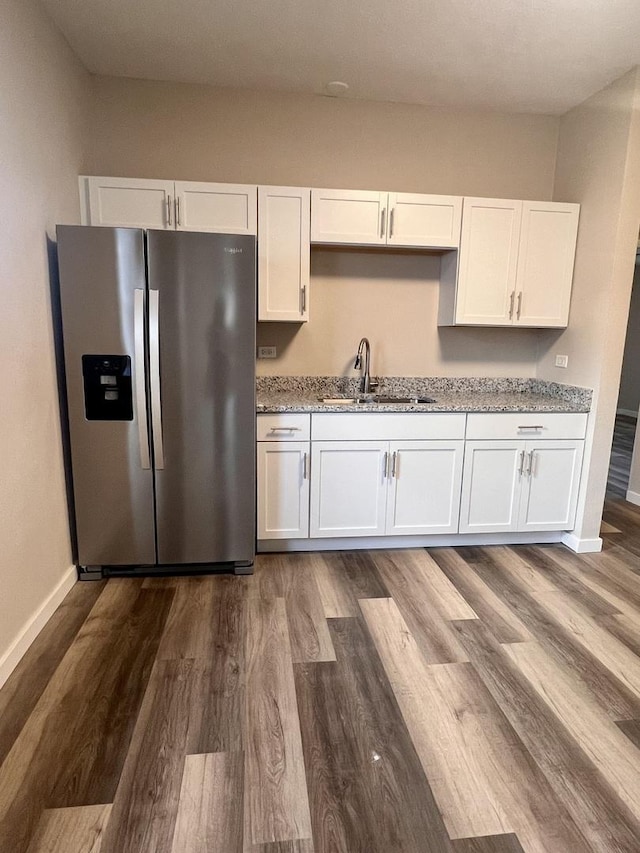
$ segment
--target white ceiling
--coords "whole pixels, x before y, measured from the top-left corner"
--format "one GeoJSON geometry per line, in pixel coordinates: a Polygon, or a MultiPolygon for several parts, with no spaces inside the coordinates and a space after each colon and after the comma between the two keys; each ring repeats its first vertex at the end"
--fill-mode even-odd
{"type": "Polygon", "coordinates": [[[382,0],[42,0],[86,67],[93,73],[140,78],[205,83],[223,86],[321,93],[327,81],[342,80],[350,84],[349,97],[455,107],[561,114],[640,62],[640,0],[382,0]]]}

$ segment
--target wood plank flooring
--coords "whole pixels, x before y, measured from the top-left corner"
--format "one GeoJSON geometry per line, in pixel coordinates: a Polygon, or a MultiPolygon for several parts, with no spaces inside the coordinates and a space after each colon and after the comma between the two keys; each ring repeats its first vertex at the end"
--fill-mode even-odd
{"type": "Polygon", "coordinates": [[[637,424],[637,418],[621,414],[616,414],[607,485],[607,495],[613,498],[625,498],[629,482],[630,469],[637,424]]]}
{"type": "Polygon", "coordinates": [[[259,556],[254,577],[217,576],[137,580],[122,579],[76,585],[0,692],[0,852],[5,853],[592,853],[640,853],[640,509],[614,497],[606,505],[602,554],[576,555],[558,545],[259,556]]]}

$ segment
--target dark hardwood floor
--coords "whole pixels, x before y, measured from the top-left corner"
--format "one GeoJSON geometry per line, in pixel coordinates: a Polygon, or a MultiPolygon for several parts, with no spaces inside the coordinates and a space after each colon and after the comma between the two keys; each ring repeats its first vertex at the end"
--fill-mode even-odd
{"type": "Polygon", "coordinates": [[[637,418],[617,413],[615,423],[607,485],[607,495],[612,498],[617,497],[625,498],[628,487],[632,456],[637,424],[637,418]]]}
{"type": "Polygon", "coordinates": [[[579,556],[557,545],[259,556],[254,577],[209,576],[174,579],[121,579],[76,585],[0,692],[0,853],[397,853],[639,853],[640,842],[640,509],[615,497],[606,504],[603,553],[579,556]]]}

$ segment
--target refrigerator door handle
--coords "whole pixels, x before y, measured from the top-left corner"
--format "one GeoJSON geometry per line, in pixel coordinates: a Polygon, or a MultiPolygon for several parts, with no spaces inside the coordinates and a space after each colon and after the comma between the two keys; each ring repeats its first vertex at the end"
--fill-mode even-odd
{"type": "Polygon", "coordinates": [[[156,470],[164,470],[164,460],[160,378],[160,353],[159,330],[159,291],[149,289],[149,339],[151,407],[153,444],[154,448],[154,466],[156,470]]]}
{"type": "Polygon", "coordinates": [[[136,288],[134,295],[134,379],[136,414],[140,453],[140,460],[142,469],[150,469],[150,456],[145,384],[144,331],[144,290],[136,288]]]}

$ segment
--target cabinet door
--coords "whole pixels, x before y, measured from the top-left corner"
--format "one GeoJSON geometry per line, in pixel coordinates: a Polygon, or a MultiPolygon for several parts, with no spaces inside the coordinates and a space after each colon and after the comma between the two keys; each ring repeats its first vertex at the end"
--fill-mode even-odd
{"type": "Polygon", "coordinates": [[[257,500],[257,539],[307,538],[309,534],[309,442],[257,442],[257,469],[258,477],[257,500]]]}
{"type": "Polygon", "coordinates": [[[537,327],[565,327],[568,321],[580,205],[545,202],[528,202],[524,201],[517,271],[517,290],[515,320],[517,325],[537,327]]]}
{"type": "Polygon", "coordinates": [[[525,446],[525,441],[466,441],[465,448],[459,533],[508,532],[518,530],[518,514],[525,446]]]}
{"type": "Polygon", "coordinates": [[[335,244],[370,245],[386,245],[388,193],[374,191],[336,190],[314,189],[311,193],[311,242],[335,244]]]}
{"type": "Polygon", "coordinates": [[[516,286],[518,248],[522,211],[522,201],[492,199],[464,198],[459,256],[459,268],[455,315],[456,323],[472,325],[512,325],[516,286]]]}
{"type": "Polygon", "coordinates": [[[299,322],[308,320],[309,300],[310,258],[309,231],[310,225],[310,190],[299,188],[271,187],[260,187],[258,191],[258,320],[299,322]]]}
{"type": "Polygon", "coordinates": [[[386,470],[388,459],[388,442],[362,441],[344,441],[328,442],[312,442],[310,537],[370,536],[385,534],[385,521],[387,486],[386,470]]]}
{"type": "Polygon", "coordinates": [[[460,236],[462,209],[462,197],[401,193],[389,193],[389,219],[387,244],[410,247],[457,248],[460,242],[460,236]]]}
{"type": "Polygon", "coordinates": [[[571,530],[574,524],[581,470],[584,442],[577,440],[526,441],[525,473],[520,504],[518,529],[524,531],[557,530],[571,530]]]}
{"type": "Polygon", "coordinates": [[[87,181],[88,187],[88,224],[96,226],[133,227],[157,229],[174,228],[174,185],[173,181],[95,177],[88,177],[87,181]]]}
{"type": "Polygon", "coordinates": [[[217,183],[175,182],[176,204],[175,218],[177,230],[223,233],[243,235],[255,235],[257,231],[257,186],[217,183]]]}
{"type": "Polygon", "coordinates": [[[391,465],[386,530],[386,534],[426,534],[457,533],[458,525],[464,441],[405,441],[390,443],[391,465]]]}

